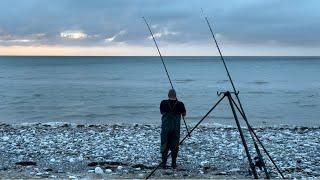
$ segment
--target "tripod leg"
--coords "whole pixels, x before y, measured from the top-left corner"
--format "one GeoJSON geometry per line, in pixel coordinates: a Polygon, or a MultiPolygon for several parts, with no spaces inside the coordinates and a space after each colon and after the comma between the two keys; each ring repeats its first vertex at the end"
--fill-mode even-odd
{"type": "Polygon", "coordinates": [[[260,164],[261,162],[261,165],[265,173],[266,177],[266,179],[270,179],[270,176],[266,166],[264,160],[262,156],[259,148],[256,142],[254,142],[254,145],[258,156],[259,162],[260,164]]]}
{"type": "Polygon", "coordinates": [[[242,141],[243,147],[244,145],[245,150],[249,163],[251,169],[253,173],[254,178],[257,179],[258,179],[258,176],[254,165],[252,161],[252,159],[247,146],[246,141],[243,134],[238,118],[234,107],[231,99],[232,98],[230,92],[227,92],[225,93],[228,98],[231,109],[235,120],[237,125],[238,130],[240,134],[240,137],[242,141]]]}
{"type": "Polygon", "coordinates": [[[266,177],[266,179],[270,179],[270,175],[269,174],[263,158],[261,154],[260,150],[255,140],[255,138],[251,129],[249,128],[251,127],[247,120],[245,115],[244,114],[240,109],[237,104],[232,97],[230,97],[234,105],[238,111],[245,121],[246,124],[248,128],[249,132],[254,144],[255,149],[257,153],[259,159],[259,163],[260,162],[262,167],[263,167],[266,177]]]}
{"type": "MultiPolygon", "coordinates": [[[[223,97],[219,99],[213,107],[204,115],[201,119],[189,132],[190,135],[201,123],[211,112],[215,109],[218,105],[226,96],[224,95],[223,97]]],[[[185,136],[180,142],[179,145],[181,145],[185,140],[188,136],[189,135],[185,136]]]]}
{"type": "MultiPolygon", "coordinates": [[[[266,154],[277,170],[279,174],[280,174],[283,179],[285,178],[282,172],[273,159],[258,137],[252,127],[248,122],[245,115],[242,112],[233,99],[232,100],[233,102],[239,112],[245,121],[249,130],[254,136],[257,140],[260,145],[266,154]]],[[[267,179],[269,175],[269,174],[267,175],[266,173],[267,179]]]]}

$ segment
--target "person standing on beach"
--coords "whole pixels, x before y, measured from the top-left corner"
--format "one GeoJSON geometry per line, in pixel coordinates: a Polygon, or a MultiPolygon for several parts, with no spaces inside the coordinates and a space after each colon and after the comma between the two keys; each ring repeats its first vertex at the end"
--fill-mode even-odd
{"type": "Polygon", "coordinates": [[[160,149],[162,156],[162,164],[163,168],[164,168],[168,167],[166,165],[168,153],[169,149],[171,151],[172,163],[172,168],[176,168],[176,160],[179,148],[180,132],[180,128],[181,116],[185,116],[186,114],[186,110],[184,105],[183,102],[178,101],[176,97],[176,93],[174,89],[170,89],[168,93],[168,98],[170,99],[164,100],[162,101],[160,105],[160,111],[162,115],[161,134],[161,145],[160,149]]]}

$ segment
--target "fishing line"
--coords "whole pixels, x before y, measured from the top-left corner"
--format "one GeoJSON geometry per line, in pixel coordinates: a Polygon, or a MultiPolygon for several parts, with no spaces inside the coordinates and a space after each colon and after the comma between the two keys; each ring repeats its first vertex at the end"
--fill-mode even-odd
{"type": "Polygon", "coordinates": [[[142,17],[147,26],[150,33],[154,42],[160,57],[162,63],[166,73],[168,79],[172,89],[174,89],[171,79],[169,74],[165,63],[163,59],[163,57],[161,53],[157,43],[154,36],[152,31],[148,23],[145,18],[146,17],[142,17]]]}
{"type": "MultiPolygon", "coordinates": [[[[163,57],[159,48],[157,42],[151,29],[146,19],[144,18],[146,17],[142,17],[144,21],[147,26],[153,40],[156,47],[162,63],[166,73],[168,79],[170,84],[171,88],[174,89],[173,84],[172,82],[169,74],[165,63],[163,57]]],[[[182,116],[183,121],[186,129],[187,131],[188,136],[191,137],[191,135],[190,135],[188,127],[184,118],[184,116],[182,116]]]]}

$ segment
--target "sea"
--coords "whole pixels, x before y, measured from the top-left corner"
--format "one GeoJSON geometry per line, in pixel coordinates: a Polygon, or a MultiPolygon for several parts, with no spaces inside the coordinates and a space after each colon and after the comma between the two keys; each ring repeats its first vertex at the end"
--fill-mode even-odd
{"type": "MultiPolygon", "coordinates": [[[[170,85],[159,57],[95,57],[25,56],[0,56],[0,122],[10,124],[33,123],[66,122],[80,124],[116,124],[120,123],[131,124],[161,124],[161,118],[159,107],[161,100],[166,99],[170,85]]],[[[274,126],[283,125],[312,127],[320,125],[320,57],[224,57],[235,85],[249,122],[254,126],[274,126]]],[[[190,124],[198,122],[221,97],[216,92],[233,91],[220,57],[180,57],[164,57],[173,85],[177,92],[178,99],[184,103],[187,110],[186,122],[190,124]]],[[[207,124],[230,125],[236,125],[228,100],[224,99],[210,114],[203,122],[207,124]]],[[[238,113],[241,122],[243,121],[238,113]]]]}

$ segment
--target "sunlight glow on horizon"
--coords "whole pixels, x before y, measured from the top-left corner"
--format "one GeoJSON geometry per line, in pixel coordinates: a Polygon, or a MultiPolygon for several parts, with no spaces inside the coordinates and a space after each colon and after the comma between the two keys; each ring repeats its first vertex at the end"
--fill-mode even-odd
{"type": "MultiPolygon", "coordinates": [[[[154,46],[150,42],[150,46],[138,46],[122,44],[111,46],[64,46],[60,45],[52,46],[47,45],[37,46],[0,46],[0,55],[11,56],[9,55],[18,56],[159,56],[154,46]]],[[[228,45],[224,46],[221,46],[222,52],[224,56],[319,56],[319,48],[305,48],[303,52],[300,47],[289,47],[285,48],[262,46],[252,46],[240,47],[228,45]]],[[[216,48],[211,45],[203,46],[205,45],[174,44],[176,45],[169,45],[160,47],[161,51],[164,56],[217,56],[219,55],[216,48]]]]}

